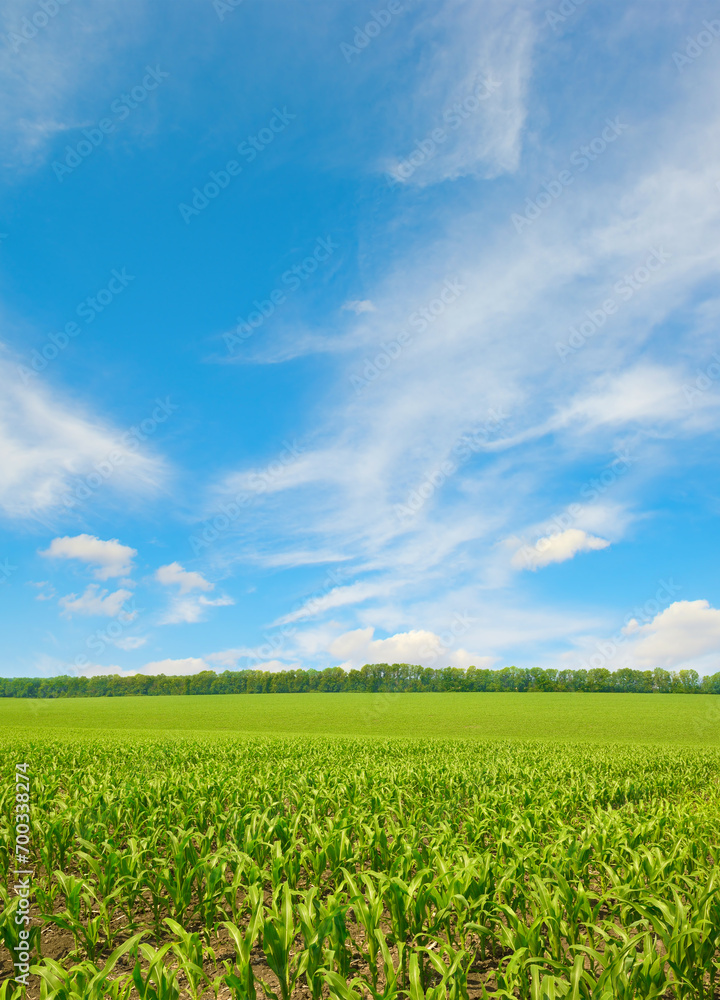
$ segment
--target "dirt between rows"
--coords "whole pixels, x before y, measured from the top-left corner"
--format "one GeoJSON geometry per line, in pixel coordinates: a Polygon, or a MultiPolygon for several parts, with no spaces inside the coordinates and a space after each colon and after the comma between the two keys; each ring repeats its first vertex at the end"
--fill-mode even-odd
{"type": "MultiPolygon", "coordinates": [[[[75,944],[72,933],[49,923],[42,929],[41,940],[42,957],[58,961],[65,969],[83,959],[74,955],[75,944]]],[[[479,1000],[484,989],[491,992],[497,988],[495,973],[501,959],[511,954],[509,950],[496,951],[496,957],[481,961],[478,956],[468,975],[468,995],[471,1000],[479,1000]]],[[[222,927],[219,932],[209,937],[209,945],[216,954],[216,962],[209,958],[204,963],[204,971],[211,980],[225,972],[224,962],[234,963],[235,947],[226,930],[222,927]]],[[[252,952],[252,966],[256,979],[261,980],[279,997],[279,982],[267,964],[261,948],[256,946],[252,952]]],[[[170,950],[165,956],[164,965],[176,972],[181,1000],[193,1000],[194,995],[178,960],[170,950]]],[[[370,977],[370,967],[358,950],[354,948],[349,979],[359,976],[370,977]]],[[[0,952],[0,983],[12,978],[14,972],[11,954],[5,947],[0,952]]],[[[112,974],[112,979],[123,978],[133,970],[135,959],[131,953],[120,958],[112,974]]],[[[364,928],[349,920],[347,926],[351,942],[365,943],[364,928]]],[[[40,1000],[40,978],[32,975],[26,994],[27,1000],[40,1000]]],[[[298,984],[292,994],[293,1000],[311,1000],[312,994],[303,981],[298,984]]],[[[169,933],[158,941],[152,931],[144,939],[156,949],[175,938],[169,933]]],[[[217,1000],[232,1000],[232,990],[222,983],[217,991],[217,1000]]],[[[109,956],[111,950],[104,948],[96,958],[95,965],[101,967],[109,956]]],[[[663,1000],[674,1000],[677,994],[671,989],[663,993],[663,1000]]],[[[187,931],[201,930],[197,920],[188,922],[187,931]]],[[[215,995],[211,986],[207,985],[203,996],[211,1000],[215,995]]],[[[131,935],[119,932],[115,947],[131,935]]],[[[720,1000],[720,984],[717,984],[712,1000],[720,1000]]],[[[386,983],[380,971],[377,985],[381,990],[386,983]]],[[[397,963],[397,949],[394,945],[390,950],[395,963],[397,963]]],[[[131,1000],[139,1000],[134,986],[131,993],[131,1000]]],[[[146,971],[148,963],[140,956],[141,967],[146,971]]],[[[34,925],[42,926],[40,918],[35,914],[34,925]]],[[[123,917],[117,921],[117,929],[121,931],[123,917]]],[[[258,996],[262,997],[264,992],[258,982],[258,996]]],[[[322,996],[329,997],[329,991],[324,987],[322,996]]],[[[469,943],[477,946],[480,942],[470,939],[469,943]]],[[[382,927],[385,932],[389,933],[389,927],[382,927]]],[[[588,958],[586,967],[590,967],[588,958]]]]}
{"type": "MultiPolygon", "coordinates": [[[[142,940],[156,949],[176,939],[164,924],[161,936],[157,938],[153,925],[153,913],[150,899],[142,897],[142,904],[134,912],[135,930],[128,929],[125,915],[120,913],[110,922],[116,937],[111,948],[102,945],[95,959],[95,965],[101,968],[115,948],[142,928],[149,931],[142,940]]],[[[41,956],[59,962],[66,969],[83,960],[83,956],[75,953],[75,941],[72,933],[51,923],[44,924],[36,904],[30,910],[34,926],[41,927],[41,956]]],[[[215,963],[208,957],[204,963],[204,971],[211,980],[226,973],[223,962],[234,962],[235,946],[224,927],[207,937],[198,915],[178,921],[189,932],[200,932],[204,947],[208,946],[217,954],[215,963]]],[[[480,960],[480,938],[468,934],[467,943],[476,949],[476,958],[468,974],[468,995],[471,1000],[480,1000],[483,989],[491,992],[497,988],[495,973],[502,959],[512,954],[511,950],[495,947],[495,957],[480,960]]],[[[256,945],[251,954],[253,970],[257,980],[263,980],[272,991],[278,992],[279,983],[266,961],[262,948],[256,945]]],[[[162,962],[177,974],[181,1000],[193,1000],[194,996],[177,957],[170,950],[162,962]]],[[[349,979],[359,976],[370,977],[370,968],[360,952],[354,946],[349,979]]],[[[0,984],[14,976],[12,954],[3,946],[0,950],[0,984]]],[[[121,957],[111,975],[112,979],[123,977],[132,971],[136,959],[130,954],[121,957]]],[[[364,928],[352,919],[346,920],[350,943],[364,945],[366,937],[364,928]]],[[[32,975],[26,995],[27,1000],[40,1000],[40,977],[32,975]]],[[[293,999],[312,998],[303,978],[292,994],[293,999]]],[[[218,1000],[232,1000],[232,991],[223,983],[217,993],[218,1000]]],[[[706,986],[708,1000],[720,1000],[720,982],[716,987],[714,998],[709,997],[709,980],[706,986]]],[[[266,907],[272,906],[272,893],[265,888],[263,895],[266,907]]],[[[675,1000],[676,994],[671,988],[663,994],[663,1000],[675,1000]]],[[[214,998],[213,989],[208,984],[203,995],[207,1000],[214,998]]],[[[386,936],[391,936],[389,924],[381,920],[381,926],[386,936]]],[[[397,947],[393,945],[390,950],[393,960],[397,966],[397,947]]],[[[378,986],[381,990],[385,985],[384,975],[379,971],[378,986]]],[[[64,907],[58,898],[54,913],[63,913],[64,907]]],[[[194,892],[190,907],[191,913],[199,901],[194,892]]],[[[149,963],[140,955],[141,969],[146,970],[149,963]]],[[[323,897],[330,888],[324,884],[319,887],[323,897]]],[[[137,992],[133,986],[130,1000],[137,1000],[137,992]]],[[[265,994],[258,982],[258,998],[265,994]]],[[[590,971],[591,963],[588,956],[584,966],[590,971]]],[[[608,916],[603,906],[598,916],[608,916]]],[[[440,976],[435,976],[432,985],[440,981],[440,976]]],[[[298,948],[302,948],[302,940],[298,937],[298,948]]],[[[330,996],[324,987],[323,996],[330,996]]],[[[36,954],[30,962],[38,961],[36,954]]]]}
{"type": "MultiPolygon", "coordinates": [[[[74,955],[75,943],[72,933],[49,923],[42,931],[41,943],[42,957],[53,959],[68,968],[82,958],[74,955]]],[[[216,962],[209,958],[204,963],[204,971],[211,980],[225,972],[224,962],[234,963],[235,947],[226,930],[222,927],[219,932],[209,937],[209,947],[216,953],[216,962]]],[[[495,989],[493,973],[498,961],[489,960],[476,962],[468,979],[471,998],[480,997],[483,985],[488,989],[495,989]]],[[[277,992],[279,988],[278,980],[267,964],[262,949],[257,945],[251,952],[252,966],[256,979],[264,981],[270,989],[277,992]]],[[[177,973],[182,1000],[193,1000],[187,980],[177,957],[170,952],[164,958],[164,965],[177,973]]],[[[354,948],[349,978],[360,976],[370,977],[370,967],[358,950],[354,948]]],[[[112,974],[113,979],[122,977],[131,972],[135,962],[133,954],[126,954],[119,959],[112,974]]],[[[4,947],[0,953],[0,983],[13,976],[12,957],[4,947]]],[[[348,920],[347,927],[352,942],[365,943],[364,928],[348,920]]],[[[40,1000],[40,978],[32,975],[26,996],[30,1000],[40,1000]]],[[[175,938],[170,934],[157,940],[151,931],[144,940],[156,949],[175,938]]],[[[293,998],[311,998],[311,993],[305,984],[304,977],[293,992],[293,998]]],[[[233,998],[230,988],[222,984],[217,993],[218,1000],[233,998]]],[[[101,968],[111,951],[104,947],[96,958],[95,965],[101,968]]],[[[397,946],[389,948],[394,960],[397,964],[397,946]]],[[[205,995],[211,999],[215,994],[208,984],[205,995]]],[[[190,931],[201,929],[190,921],[186,929],[190,931]]],[[[381,988],[386,984],[380,970],[378,982],[381,988]]],[[[146,970],[149,964],[140,956],[141,967],[146,970]]],[[[258,997],[264,994],[258,982],[258,997]]],[[[130,997],[138,998],[134,987],[130,997]]],[[[41,926],[40,922],[36,917],[35,926],[41,926]]],[[[324,988],[323,995],[328,996],[328,991],[324,988]]],[[[384,932],[389,932],[389,927],[383,927],[384,932]]],[[[121,942],[119,934],[116,948],[121,942]]],[[[30,964],[38,958],[34,955],[30,964]]]]}

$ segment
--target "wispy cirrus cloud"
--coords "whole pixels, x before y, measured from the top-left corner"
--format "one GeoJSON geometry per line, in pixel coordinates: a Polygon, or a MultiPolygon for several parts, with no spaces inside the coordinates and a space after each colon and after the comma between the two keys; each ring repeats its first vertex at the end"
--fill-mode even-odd
{"type": "Polygon", "coordinates": [[[349,300],[344,303],[341,308],[344,310],[348,310],[353,312],[357,315],[361,315],[363,313],[375,312],[376,308],[370,300],[349,300]]]}
{"type": "Polygon", "coordinates": [[[4,462],[4,472],[0,486],[0,509],[7,517],[28,519],[51,516],[65,511],[64,501],[75,478],[90,474],[99,475],[96,468],[111,453],[118,456],[113,475],[108,482],[109,489],[144,495],[155,495],[167,479],[168,469],[166,462],[142,448],[132,448],[122,442],[122,433],[93,414],[60,399],[46,387],[37,384],[23,385],[14,366],[6,361],[0,361],[0,449],[4,462]]]}
{"type": "MultiPolygon", "coordinates": [[[[58,536],[132,540],[149,565],[137,586],[153,606],[143,636],[152,654],[120,635],[124,669],[176,660],[189,672],[205,665],[358,663],[364,658],[557,662],[614,626],[640,575],[623,568],[656,565],[653,525],[663,525],[662,556],[700,599],[709,598],[690,530],[712,508],[711,449],[720,424],[717,252],[720,224],[718,111],[705,99],[720,80],[712,49],[681,68],[672,53],[696,35],[712,7],[648,11],[633,0],[618,19],[586,4],[555,33],[538,7],[524,0],[440,0],[432,5],[411,3],[350,60],[339,45],[355,31],[354,7],[318,0],[312,25],[286,0],[281,29],[266,4],[219,22],[210,5],[187,13],[137,0],[89,18],[87,0],[71,0],[0,72],[8,96],[0,124],[7,163],[19,169],[10,181],[17,244],[4,289],[14,316],[37,302],[37,323],[55,323],[98,283],[63,298],[69,279],[55,251],[62,240],[71,273],[91,272],[106,243],[93,236],[92,219],[130,249],[150,280],[108,314],[47,374],[24,385],[13,365],[0,365],[1,512],[34,541],[17,543],[34,578],[36,553],[58,536]],[[145,445],[116,464],[111,490],[138,501],[112,509],[94,493],[86,505],[62,503],[74,479],[92,477],[118,439],[108,412],[128,414],[129,380],[183,392],[189,420],[164,442],[184,466],[159,518],[150,503],[167,478],[168,465],[145,445]],[[149,52],[172,72],[162,91],[165,133],[153,132],[154,97],[80,170],[57,187],[49,163],[72,131],[97,123],[114,96],[132,89],[149,52]],[[313,266],[283,306],[268,299],[322,231],[338,245],[325,267],[313,266]],[[209,239],[187,239],[176,201],[211,183],[199,224],[209,239]],[[257,310],[251,334],[233,356],[200,357],[257,310]],[[260,135],[272,106],[287,99],[294,128],[260,135]],[[174,215],[179,229],[137,209],[138,175],[145,202],[174,215]],[[242,159],[242,176],[222,186],[230,155],[242,159]],[[245,224],[241,268],[235,260],[240,202],[245,224]],[[458,613],[468,617],[467,631],[444,642],[458,613]],[[190,632],[203,646],[182,650],[174,643],[190,632]],[[297,82],[290,102],[276,87],[286,77],[297,82]],[[527,544],[535,553],[522,573],[517,551],[527,544]],[[157,623],[196,626],[156,633],[157,623]],[[154,322],[150,299],[163,309],[163,322],[154,322]],[[61,516],[73,518],[73,531],[53,524],[61,516]],[[319,585],[327,569],[344,573],[319,585]],[[617,455],[632,457],[619,475],[617,455]],[[235,600],[236,612],[212,611],[235,600]],[[233,56],[247,42],[247,61],[233,56]],[[49,198],[47,179],[63,198],[49,198]]],[[[76,616],[91,608],[106,618],[116,598],[101,586],[106,566],[73,558],[53,562],[68,576],[85,565],[96,583],[56,586],[76,616]]],[[[622,640],[644,660],[662,659],[662,637],[692,654],[692,629],[652,615],[622,640]]],[[[708,634],[709,608],[674,610],[708,634]]],[[[49,601],[32,602],[33,615],[55,626],[49,601]]],[[[7,29],[28,12],[13,0],[4,11],[7,29]]]]}
{"type": "Polygon", "coordinates": [[[537,30],[528,4],[509,5],[493,2],[479,7],[470,0],[459,0],[441,5],[416,28],[415,43],[419,45],[433,37],[432,53],[423,67],[423,80],[418,81],[401,123],[396,123],[394,154],[383,163],[383,169],[394,182],[422,187],[469,176],[491,178],[517,169],[520,159],[523,127],[526,122],[528,87],[532,72],[532,59],[537,30]]]}
{"type": "MultiPolygon", "coordinates": [[[[720,423],[718,401],[707,393],[697,410],[689,406],[682,387],[707,349],[700,318],[683,330],[681,354],[657,349],[653,336],[693,301],[699,287],[713,276],[720,223],[720,199],[710,200],[715,177],[705,154],[719,145],[713,127],[680,93],[650,152],[643,127],[628,131],[622,156],[608,152],[589,181],[582,178],[520,237],[510,222],[512,203],[502,218],[481,210],[446,219],[442,236],[401,257],[396,268],[367,290],[376,310],[347,333],[354,345],[337,378],[348,381],[361,360],[391,341],[444,275],[456,272],[468,291],[436,320],[414,323],[410,342],[362,395],[346,394],[315,433],[315,447],[272,485],[273,521],[262,526],[278,548],[336,547],[358,567],[355,587],[316,608],[317,617],[366,605],[372,590],[363,573],[374,573],[373,587],[396,595],[406,622],[424,587],[450,587],[458,575],[470,570],[483,588],[494,578],[497,547],[531,518],[546,517],[576,496],[561,483],[604,467],[627,441],[641,449],[636,469],[615,488],[612,542],[621,544],[637,491],[678,457],[675,441],[706,433],[720,423]],[[555,342],[627,274],[635,274],[654,246],[664,248],[664,264],[649,294],[640,286],[592,342],[565,364],[558,357],[555,342]],[[452,473],[439,475],[460,439],[485,423],[493,408],[509,414],[499,431],[452,473]],[[393,510],[419,484],[427,483],[428,497],[412,522],[400,523],[393,510]],[[538,491],[548,494],[538,510],[538,491]]],[[[590,559],[610,542],[588,522],[550,539],[546,561],[567,562],[581,551],[590,559]]],[[[566,140],[569,151],[581,143],[580,137],[566,140]]],[[[261,502],[249,520],[263,518],[261,502]]],[[[527,191],[534,194],[534,179],[528,175],[527,191]]],[[[294,611],[292,621],[301,621],[306,613],[294,611]]]]}
{"type": "Polygon", "coordinates": [[[278,618],[272,625],[279,626],[289,624],[318,616],[327,611],[350,605],[355,605],[387,592],[387,586],[370,583],[356,583],[348,586],[339,586],[306,601],[300,608],[278,618]]]}
{"type": "Polygon", "coordinates": [[[147,8],[144,0],[130,0],[121,12],[110,8],[94,11],[85,0],[47,5],[49,13],[33,22],[35,12],[45,13],[40,7],[30,7],[21,0],[9,0],[3,6],[0,23],[5,55],[0,65],[0,82],[7,98],[0,111],[0,134],[3,138],[3,163],[22,176],[26,170],[34,170],[44,164],[54,141],[65,132],[83,126],[91,125],[96,119],[88,110],[84,91],[88,90],[94,95],[102,92],[112,78],[107,69],[131,40],[135,29],[144,21],[147,8]]]}

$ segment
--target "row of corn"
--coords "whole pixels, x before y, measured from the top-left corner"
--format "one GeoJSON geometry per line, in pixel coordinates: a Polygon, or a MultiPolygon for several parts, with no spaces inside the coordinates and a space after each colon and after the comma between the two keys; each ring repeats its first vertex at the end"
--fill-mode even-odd
{"type": "MultiPolygon", "coordinates": [[[[471,998],[711,998],[720,984],[720,880],[715,872],[720,834],[720,750],[429,741],[123,738],[27,736],[21,750],[31,769],[30,838],[33,861],[30,995],[53,1000],[221,998],[471,998]],[[65,952],[52,958],[43,952],[43,941],[65,940],[65,952]]],[[[17,944],[17,899],[12,896],[13,785],[0,794],[1,935],[8,964],[17,944]]],[[[4,773],[11,774],[18,754],[17,742],[0,746],[4,773]]],[[[8,976],[0,988],[0,1000],[16,1000],[26,992],[8,976]]]]}

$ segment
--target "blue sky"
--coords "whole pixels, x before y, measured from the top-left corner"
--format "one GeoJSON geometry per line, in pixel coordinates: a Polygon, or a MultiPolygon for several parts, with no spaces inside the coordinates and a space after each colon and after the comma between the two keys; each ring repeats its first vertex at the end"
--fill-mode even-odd
{"type": "Polygon", "coordinates": [[[0,225],[0,580],[5,676],[306,667],[404,661],[434,666],[691,667],[703,674],[720,669],[717,434],[720,417],[720,168],[715,94],[720,76],[720,19],[712,3],[610,3],[395,0],[391,3],[192,0],[110,3],[9,0],[3,8],[0,225]]]}

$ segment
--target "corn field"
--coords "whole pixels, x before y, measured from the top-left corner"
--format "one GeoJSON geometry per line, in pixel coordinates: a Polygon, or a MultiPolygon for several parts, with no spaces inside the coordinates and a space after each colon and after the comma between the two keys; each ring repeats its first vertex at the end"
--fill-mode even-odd
{"type": "Polygon", "coordinates": [[[61,737],[23,738],[22,756],[4,739],[0,839],[2,956],[0,998],[180,1000],[206,998],[373,998],[500,998],[612,1000],[720,997],[720,886],[716,866],[720,829],[720,750],[638,746],[594,747],[544,743],[294,739],[61,737]],[[11,979],[18,934],[12,835],[16,804],[13,770],[18,758],[30,764],[31,953],[28,990],[11,979]]]}

